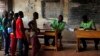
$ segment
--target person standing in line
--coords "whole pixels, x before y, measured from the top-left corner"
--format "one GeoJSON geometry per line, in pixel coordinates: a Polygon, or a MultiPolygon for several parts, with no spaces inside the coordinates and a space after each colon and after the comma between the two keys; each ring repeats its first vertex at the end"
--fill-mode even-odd
{"type": "Polygon", "coordinates": [[[9,21],[8,26],[8,32],[10,37],[10,33],[11,31],[9,29],[13,28],[11,27],[12,21],[14,18],[14,12],[13,11],[9,11],[8,18],[8,23],[9,21]]]}
{"type": "Polygon", "coordinates": [[[10,44],[10,40],[8,32],[8,28],[9,22],[8,17],[8,13],[9,12],[5,11],[3,16],[4,16],[3,20],[2,20],[3,32],[4,44],[4,54],[5,56],[9,56],[9,50],[10,44]]]}
{"type": "Polygon", "coordinates": [[[1,45],[0,50],[3,48],[3,37],[2,33],[3,29],[2,24],[2,18],[0,18],[0,47],[1,45]]]}
{"type": "Polygon", "coordinates": [[[25,31],[22,18],[24,17],[24,15],[22,11],[19,11],[18,14],[18,19],[16,21],[16,37],[18,41],[18,56],[28,56],[28,49],[29,47],[27,39],[25,35],[25,31]],[[24,48],[23,49],[23,47],[24,47],[24,48]]]}
{"type": "Polygon", "coordinates": [[[37,24],[36,20],[38,19],[38,14],[39,13],[35,12],[33,14],[33,20],[31,20],[28,24],[30,30],[30,34],[32,46],[32,56],[36,56],[38,51],[39,51],[39,50],[41,46],[38,39],[37,34],[39,33],[39,29],[37,28],[37,24]]]}
{"type": "Polygon", "coordinates": [[[14,19],[12,19],[11,26],[12,30],[11,28],[12,32],[10,34],[10,40],[11,40],[10,44],[10,48],[11,56],[15,56],[16,49],[17,43],[16,34],[15,36],[16,26],[16,21],[18,17],[18,13],[15,13],[14,15],[14,19]]]}

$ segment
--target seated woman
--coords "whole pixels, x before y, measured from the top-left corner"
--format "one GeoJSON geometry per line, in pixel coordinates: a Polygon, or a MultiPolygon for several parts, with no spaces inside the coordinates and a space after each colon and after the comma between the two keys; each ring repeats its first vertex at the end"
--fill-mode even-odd
{"type": "MultiPolygon", "coordinates": [[[[58,34],[58,39],[60,39],[60,43],[61,45],[59,46],[62,46],[61,41],[62,37],[61,34],[64,29],[65,25],[65,22],[63,22],[63,16],[61,15],[59,15],[58,20],[56,20],[54,19],[51,24],[51,28],[52,26],[53,30],[57,30],[58,31],[57,36],[58,34]]],[[[49,45],[49,38],[46,38],[45,36],[45,45],[49,45]]],[[[53,39],[52,45],[54,46],[55,45],[55,41],[53,39]]],[[[50,37],[50,36],[49,35],[49,37],[50,37]]]]}
{"type": "MultiPolygon", "coordinates": [[[[96,28],[94,23],[91,19],[90,21],[87,15],[85,15],[82,17],[82,21],[80,25],[80,29],[83,30],[96,30],[96,28]]],[[[84,40],[87,40],[82,38],[81,40],[83,45],[83,47],[84,51],[87,47],[86,41],[84,40]]],[[[98,48],[99,40],[94,40],[95,44],[95,48],[97,51],[98,48]]]]}

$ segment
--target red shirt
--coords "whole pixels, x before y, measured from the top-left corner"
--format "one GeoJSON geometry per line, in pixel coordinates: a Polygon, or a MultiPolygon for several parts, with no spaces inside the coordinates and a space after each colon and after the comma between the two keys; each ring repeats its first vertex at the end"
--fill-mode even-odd
{"type": "Polygon", "coordinates": [[[22,29],[24,29],[23,22],[21,18],[19,16],[18,19],[16,21],[16,38],[19,38],[17,39],[22,38],[23,38],[23,34],[24,36],[22,29]]]}

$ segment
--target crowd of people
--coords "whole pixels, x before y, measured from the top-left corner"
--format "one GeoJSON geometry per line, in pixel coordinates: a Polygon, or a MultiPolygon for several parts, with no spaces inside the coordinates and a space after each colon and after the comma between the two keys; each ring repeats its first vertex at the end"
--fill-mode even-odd
{"type": "MultiPolygon", "coordinates": [[[[22,17],[23,19],[24,15],[22,11],[17,12],[19,13],[14,13],[13,11],[7,12],[8,11],[4,11],[2,18],[0,18],[0,34],[2,37],[2,41],[1,39],[2,43],[2,47],[4,48],[4,56],[10,56],[8,55],[15,56],[16,56],[16,52],[17,54],[17,56],[24,56],[28,56],[29,50],[29,43],[25,34],[25,29],[24,27],[22,17]],[[17,50],[18,52],[15,51],[17,50]]],[[[39,41],[37,37],[37,35],[40,31],[38,27],[37,28],[37,24],[36,20],[37,20],[39,16],[37,12],[34,12],[33,15],[33,19],[28,23],[31,40],[32,48],[32,54],[30,55],[35,56],[36,56],[36,55],[39,50],[41,46],[39,41]]],[[[57,30],[58,39],[59,39],[61,40],[62,38],[61,34],[65,27],[65,23],[66,24],[63,20],[63,16],[61,15],[60,14],[57,20],[54,19],[51,24],[50,26],[51,26],[53,30],[57,30]]],[[[87,16],[88,15],[85,15],[81,18],[83,19],[80,25],[80,29],[87,30],[96,30],[95,26],[93,22],[94,21],[89,20],[87,16]]],[[[46,37],[52,37],[50,36],[45,36],[45,40],[44,41],[46,46],[50,45],[49,40],[50,39],[46,37]]],[[[81,40],[83,44],[83,49],[87,49],[85,48],[87,47],[85,39],[81,39],[81,40]]],[[[98,49],[99,40],[94,40],[95,44],[95,49],[98,49]]],[[[54,42],[55,38],[52,43],[53,46],[55,46],[55,40],[54,42]]],[[[62,45],[62,44],[60,40],[61,47],[62,45]]]]}
{"type": "MultiPolygon", "coordinates": [[[[4,56],[10,56],[8,55],[14,56],[28,56],[29,44],[25,34],[25,28],[24,27],[22,17],[23,19],[24,15],[22,11],[17,12],[19,13],[15,13],[12,11],[9,12],[5,11],[4,12],[1,19],[0,20],[0,34],[2,38],[1,40],[2,42],[2,46],[4,49],[4,56]],[[18,52],[15,51],[17,50],[18,52]],[[15,54],[17,53],[17,55],[15,54]]],[[[36,38],[36,35],[39,30],[37,27],[36,19],[38,19],[38,14],[39,13],[35,12],[33,14],[33,20],[28,23],[30,32],[34,32],[35,33],[31,36],[32,38],[32,47],[33,45],[32,50],[32,56],[36,56],[37,51],[40,49],[40,44],[38,40],[38,38],[36,38]]]]}
{"type": "MultiPolygon", "coordinates": [[[[16,56],[16,52],[17,54],[17,56],[24,56],[28,56],[29,44],[29,43],[26,37],[25,33],[25,29],[24,27],[22,17],[23,19],[24,15],[22,11],[17,12],[19,13],[14,13],[13,11],[7,12],[8,11],[4,11],[2,18],[0,20],[0,34],[2,38],[2,46],[4,49],[4,56],[10,56],[8,55],[15,56],[16,56]],[[17,50],[18,52],[15,51],[17,50]]],[[[37,37],[37,35],[40,31],[38,27],[37,28],[37,23],[36,21],[38,18],[39,17],[37,12],[34,12],[33,15],[33,19],[28,23],[29,29],[28,29],[30,33],[32,49],[32,54],[30,55],[35,56],[36,56],[37,52],[38,52],[41,46],[39,41],[37,37]]],[[[53,20],[53,24],[52,22],[51,26],[55,31],[55,29],[59,30],[57,35],[59,35],[59,38],[63,38],[61,36],[62,29],[63,31],[65,24],[65,22],[63,22],[63,17],[61,14],[58,18],[58,20],[53,20]]],[[[45,36],[45,45],[49,45],[49,40],[50,39],[46,38],[48,36],[45,36]]],[[[52,44],[54,47],[55,43],[54,40],[53,40],[52,44]]]]}

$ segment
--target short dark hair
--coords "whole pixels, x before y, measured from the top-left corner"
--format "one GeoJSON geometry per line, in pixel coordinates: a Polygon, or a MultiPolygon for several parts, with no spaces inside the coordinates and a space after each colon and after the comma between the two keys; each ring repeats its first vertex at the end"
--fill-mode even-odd
{"type": "Polygon", "coordinates": [[[18,17],[19,15],[22,19],[24,16],[24,15],[22,11],[19,11],[18,13],[18,17]]]}
{"type": "Polygon", "coordinates": [[[59,15],[59,18],[60,16],[62,21],[63,19],[63,15],[59,15]]]}
{"type": "Polygon", "coordinates": [[[8,17],[8,11],[4,11],[3,13],[3,17],[8,17]]]}
{"type": "Polygon", "coordinates": [[[18,13],[15,13],[14,16],[15,19],[19,18],[18,17],[18,13]]]}
{"type": "Polygon", "coordinates": [[[14,11],[9,11],[10,16],[11,15],[14,15],[14,11]]]}
{"type": "Polygon", "coordinates": [[[83,19],[88,19],[88,16],[87,15],[83,15],[82,18],[83,19]]]}
{"type": "Polygon", "coordinates": [[[38,17],[38,13],[36,12],[34,12],[33,15],[34,18],[37,18],[38,17]]]}
{"type": "Polygon", "coordinates": [[[87,15],[83,15],[82,18],[83,22],[88,22],[89,20],[88,16],[87,15]]]}

